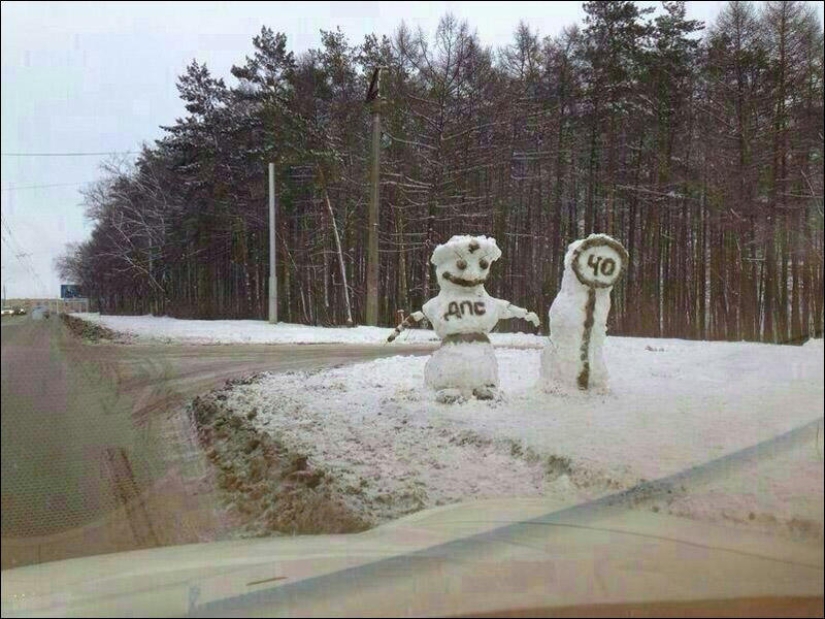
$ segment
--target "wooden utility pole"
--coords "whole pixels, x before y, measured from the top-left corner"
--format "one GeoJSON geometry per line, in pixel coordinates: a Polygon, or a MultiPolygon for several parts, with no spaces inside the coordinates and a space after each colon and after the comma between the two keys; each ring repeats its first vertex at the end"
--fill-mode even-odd
{"type": "Polygon", "coordinates": [[[276,212],[275,177],[275,167],[274,163],[269,163],[268,167],[269,177],[269,263],[270,267],[269,288],[269,293],[268,297],[269,301],[268,316],[269,323],[274,324],[278,322],[277,299],[277,280],[276,267],[277,263],[276,246],[276,212]]]}
{"type": "Polygon", "coordinates": [[[381,74],[385,67],[375,67],[367,95],[366,102],[371,106],[372,118],[372,150],[371,189],[368,218],[368,247],[367,264],[366,321],[367,325],[377,326],[378,322],[379,249],[378,244],[379,221],[380,179],[381,113],[384,101],[380,91],[381,74]]]}

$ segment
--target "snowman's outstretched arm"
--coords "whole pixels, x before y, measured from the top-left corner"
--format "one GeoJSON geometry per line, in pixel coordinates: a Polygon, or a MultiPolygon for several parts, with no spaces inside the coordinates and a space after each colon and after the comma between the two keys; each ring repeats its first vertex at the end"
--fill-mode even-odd
{"type": "Polygon", "coordinates": [[[395,328],[392,334],[388,337],[387,342],[393,342],[401,332],[410,326],[419,322],[425,318],[424,312],[419,311],[411,314],[395,328]]]}
{"type": "Polygon", "coordinates": [[[537,327],[540,325],[540,321],[536,313],[527,310],[509,303],[506,304],[501,310],[499,315],[500,319],[523,318],[537,327]]]}

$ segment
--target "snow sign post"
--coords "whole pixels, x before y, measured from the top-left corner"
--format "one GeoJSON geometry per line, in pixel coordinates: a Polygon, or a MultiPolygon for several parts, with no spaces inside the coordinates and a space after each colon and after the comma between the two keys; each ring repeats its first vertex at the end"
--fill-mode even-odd
{"type": "Polygon", "coordinates": [[[493,262],[502,256],[494,238],[462,235],[452,237],[447,243],[437,246],[430,260],[435,267],[440,290],[438,295],[424,304],[421,311],[414,312],[403,321],[387,339],[392,342],[405,328],[426,318],[442,341],[441,347],[432,354],[425,367],[425,382],[436,394],[437,401],[444,403],[457,402],[472,395],[479,399],[494,399],[499,384],[498,367],[493,348],[487,335],[501,319],[523,318],[538,327],[539,319],[536,314],[507,301],[491,297],[484,288],[493,262]]]}
{"type": "Polygon", "coordinates": [[[553,388],[575,385],[582,390],[607,386],[607,372],[601,355],[606,332],[606,322],[610,307],[610,292],[621,277],[627,265],[628,255],[621,243],[606,235],[594,234],[585,239],[575,241],[568,247],[561,289],[548,312],[551,334],[542,356],[542,379],[546,387],[553,388]]]}
{"type": "MultiPolygon", "coordinates": [[[[622,245],[613,239],[602,235],[594,235],[583,241],[574,251],[572,267],[580,283],[589,287],[594,294],[596,288],[610,288],[618,281],[627,261],[627,253],[622,245]]],[[[595,294],[588,295],[595,300],[595,294]]]]}

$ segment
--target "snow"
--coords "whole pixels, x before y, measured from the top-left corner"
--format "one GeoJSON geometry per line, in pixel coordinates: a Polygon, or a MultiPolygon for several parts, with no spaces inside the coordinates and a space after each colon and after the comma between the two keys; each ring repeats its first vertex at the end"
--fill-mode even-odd
{"type": "Polygon", "coordinates": [[[543,387],[549,391],[566,391],[579,388],[579,376],[586,376],[585,383],[590,389],[607,389],[608,371],[603,358],[603,348],[607,331],[606,324],[610,309],[612,285],[617,281],[624,267],[624,258],[616,248],[622,248],[615,239],[603,234],[591,234],[588,238],[575,241],[568,246],[564,263],[565,267],[560,291],[554,300],[548,314],[551,336],[546,343],[541,359],[543,387]],[[587,319],[587,306],[590,293],[595,296],[588,344],[583,345],[583,336],[587,319]],[[598,267],[611,263],[612,268],[606,276],[598,267]],[[592,287],[580,281],[579,274],[586,275],[592,287]]]}
{"type": "Polygon", "coordinates": [[[484,255],[490,262],[498,260],[501,256],[501,251],[498,247],[495,239],[491,237],[465,235],[454,235],[446,243],[438,245],[433,252],[431,259],[432,264],[437,266],[448,262],[452,262],[455,258],[465,256],[466,247],[473,243],[477,244],[477,248],[472,253],[479,250],[479,255],[484,255]]]}
{"type": "MultiPolygon", "coordinates": [[[[74,316],[105,327],[128,336],[131,341],[154,341],[208,344],[323,344],[386,345],[403,349],[403,345],[437,344],[440,338],[430,329],[407,329],[391,344],[386,344],[386,338],[393,332],[391,328],[361,326],[352,328],[337,328],[319,327],[287,323],[270,324],[264,321],[250,320],[186,320],[148,315],[142,316],[116,316],[93,313],[75,313],[74,316]]],[[[540,348],[545,338],[527,333],[492,333],[489,337],[495,346],[525,347],[540,348]]]]}
{"type": "Polygon", "coordinates": [[[426,363],[425,382],[429,388],[439,391],[439,401],[446,401],[459,397],[491,397],[499,384],[497,361],[486,334],[493,330],[500,320],[518,317],[524,318],[538,326],[539,320],[535,314],[489,295],[484,287],[493,262],[502,255],[494,239],[484,236],[454,235],[447,243],[436,246],[430,261],[435,265],[440,290],[437,296],[427,301],[422,308],[422,312],[443,342],[426,363]]]}
{"type": "Polygon", "coordinates": [[[721,471],[676,489],[673,494],[640,503],[640,507],[715,522],[822,540],[823,534],[823,358],[821,341],[800,347],[753,344],[609,337],[603,353],[609,366],[622,369],[613,379],[609,393],[546,394],[538,389],[540,350],[498,349],[502,395],[494,401],[470,400],[462,404],[440,405],[432,392],[422,388],[426,357],[398,356],[319,372],[266,375],[257,382],[233,386],[227,393],[226,404],[242,417],[255,408],[254,425],[298,452],[308,454],[312,467],[326,469],[349,508],[376,524],[422,508],[464,500],[510,496],[546,496],[573,503],[658,479],[733,453],[816,420],[821,421],[793,445],[753,462],[721,467],[721,471]]]}
{"type": "Polygon", "coordinates": [[[433,390],[451,390],[453,394],[464,398],[471,397],[474,390],[487,390],[490,394],[499,384],[498,366],[494,348],[488,343],[484,342],[460,343],[446,343],[433,353],[424,368],[425,384],[433,390]]]}

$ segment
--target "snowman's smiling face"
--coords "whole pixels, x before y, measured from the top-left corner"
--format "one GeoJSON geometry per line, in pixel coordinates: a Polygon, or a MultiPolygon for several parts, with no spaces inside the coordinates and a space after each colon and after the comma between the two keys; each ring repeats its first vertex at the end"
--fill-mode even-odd
{"type": "Polygon", "coordinates": [[[476,291],[485,284],[489,275],[492,262],[497,258],[500,253],[494,241],[480,242],[471,236],[467,242],[456,242],[452,239],[450,243],[439,247],[434,257],[434,262],[437,256],[436,271],[439,284],[442,290],[453,290],[467,292],[476,291]]]}

